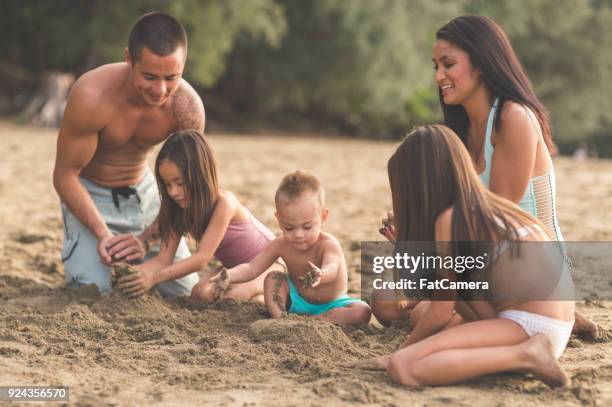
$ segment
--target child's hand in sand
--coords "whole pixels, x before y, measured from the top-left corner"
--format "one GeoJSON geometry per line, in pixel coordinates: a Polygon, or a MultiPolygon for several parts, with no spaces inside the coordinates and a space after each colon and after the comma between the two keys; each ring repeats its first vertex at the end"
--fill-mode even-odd
{"type": "Polygon", "coordinates": [[[303,283],[303,288],[313,288],[317,287],[320,283],[321,279],[323,275],[323,271],[309,260],[308,264],[310,268],[310,271],[304,275],[301,279],[303,283]]]}
{"type": "Polygon", "coordinates": [[[218,273],[209,280],[212,286],[213,292],[213,301],[218,301],[228,290],[230,286],[230,276],[226,267],[222,267],[220,272],[218,273]]]}
{"type": "Polygon", "coordinates": [[[136,273],[137,271],[134,267],[124,262],[120,262],[114,264],[111,269],[111,284],[112,288],[118,288],[119,279],[125,276],[136,273]]]}
{"type": "Polygon", "coordinates": [[[394,224],[394,216],[393,212],[388,212],[386,217],[381,220],[383,227],[379,229],[379,233],[386,237],[390,242],[396,242],[396,230],[394,224]]]}
{"type": "Polygon", "coordinates": [[[124,293],[133,298],[143,295],[151,289],[156,283],[154,274],[151,272],[142,271],[126,263],[122,263],[114,266],[113,269],[115,287],[119,289],[124,293]]]}

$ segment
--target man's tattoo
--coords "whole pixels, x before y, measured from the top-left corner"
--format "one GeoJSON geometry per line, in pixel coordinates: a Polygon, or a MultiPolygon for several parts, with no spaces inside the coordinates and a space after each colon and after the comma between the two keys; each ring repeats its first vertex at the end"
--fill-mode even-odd
{"type": "Polygon", "coordinates": [[[195,92],[180,86],[173,99],[172,106],[173,115],[175,122],[175,130],[187,130],[194,129],[199,131],[203,131],[204,125],[204,112],[199,108],[200,104],[199,98],[195,92]]]}

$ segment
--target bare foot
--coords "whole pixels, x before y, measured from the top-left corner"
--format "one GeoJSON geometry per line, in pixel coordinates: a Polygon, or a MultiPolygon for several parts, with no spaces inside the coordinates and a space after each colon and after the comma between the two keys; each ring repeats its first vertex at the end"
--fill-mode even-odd
{"type": "Polygon", "coordinates": [[[559,387],[567,387],[571,385],[571,380],[554,356],[553,346],[549,338],[544,334],[537,334],[522,344],[528,353],[531,362],[534,366],[530,370],[536,378],[540,380],[552,388],[559,387]]]}
{"type": "Polygon", "coordinates": [[[348,368],[353,368],[367,370],[387,370],[387,368],[391,355],[385,355],[381,356],[368,359],[345,363],[340,366],[348,368]]]}
{"type": "Polygon", "coordinates": [[[579,338],[593,341],[597,336],[599,328],[597,324],[590,320],[576,310],[575,315],[575,322],[572,331],[573,334],[576,334],[579,338]]]}

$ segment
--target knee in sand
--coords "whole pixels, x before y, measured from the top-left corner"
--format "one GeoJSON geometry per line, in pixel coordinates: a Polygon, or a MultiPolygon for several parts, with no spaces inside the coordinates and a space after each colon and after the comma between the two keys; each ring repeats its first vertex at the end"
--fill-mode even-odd
{"type": "Polygon", "coordinates": [[[370,307],[364,303],[354,303],[349,306],[349,308],[352,308],[352,315],[354,320],[352,325],[358,325],[365,324],[369,322],[372,314],[370,307]]]}
{"type": "Polygon", "coordinates": [[[202,301],[209,303],[212,303],[214,299],[214,292],[212,285],[207,281],[199,281],[193,288],[191,292],[191,298],[195,300],[202,301]]]}

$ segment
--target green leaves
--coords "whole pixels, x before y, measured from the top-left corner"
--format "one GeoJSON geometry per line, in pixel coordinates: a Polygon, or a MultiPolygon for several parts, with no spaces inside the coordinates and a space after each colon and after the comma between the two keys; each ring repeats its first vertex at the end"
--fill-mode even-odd
{"type": "Polygon", "coordinates": [[[7,45],[0,48],[0,60],[35,73],[45,70],[65,70],[79,74],[100,64],[121,61],[131,26],[137,17],[152,10],[169,12],[185,25],[189,38],[189,51],[185,77],[199,89],[215,95],[213,110],[226,111],[232,119],[240,115],[262,118],[282,119],[288,114],[348,132],[371,137],[401,136],[414,125],[441,120],[431,62],[436,30],[452,18],[467,13],[487,15],[496,20],[508,34],[541,99],[550,110],[555,141],[571,145],[588,136],[598,134],[600,143],[612,121],[612,33],[612,2],[608,0],[528,0],[510,1],[474,0],[183,0],[81,1],[63,0],[31,1],[7,0],[0,19],[0,34],[7,45]]]}

